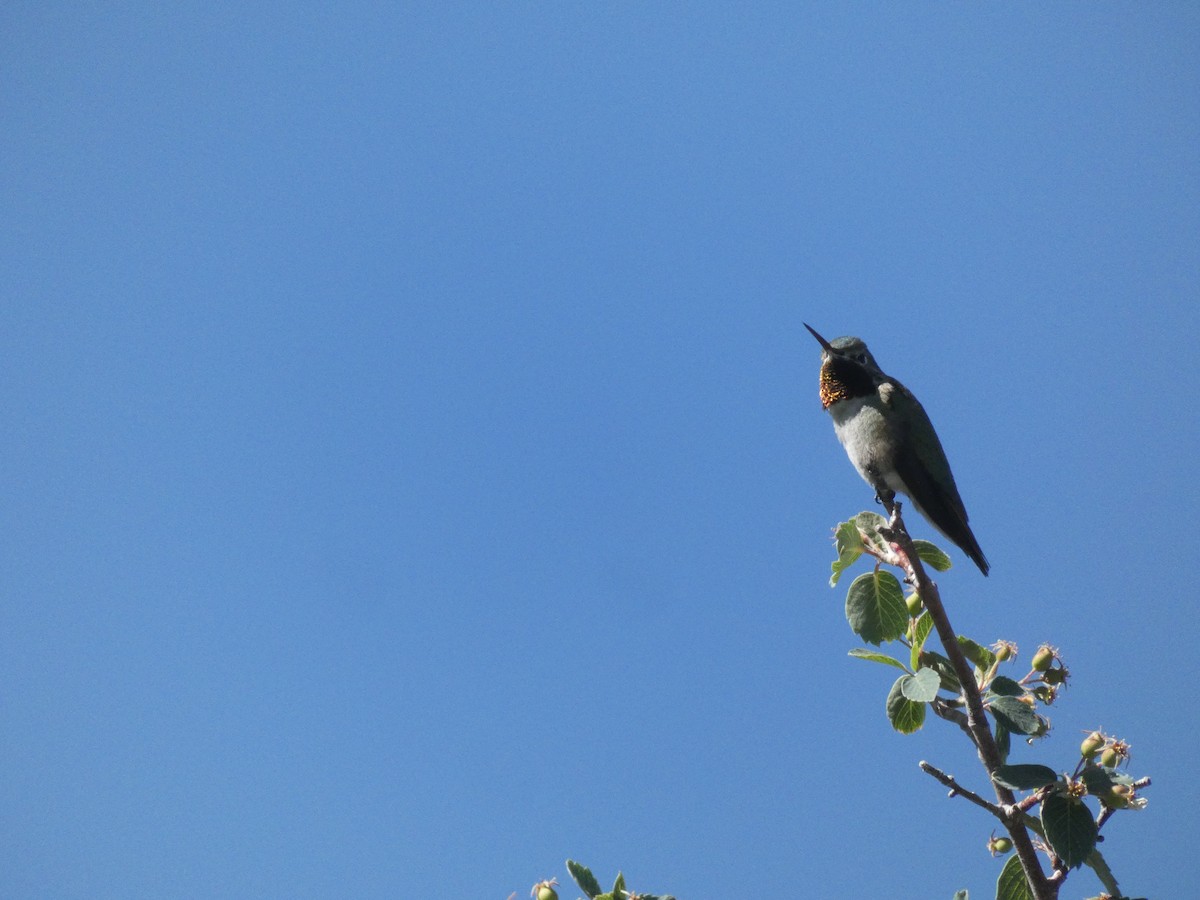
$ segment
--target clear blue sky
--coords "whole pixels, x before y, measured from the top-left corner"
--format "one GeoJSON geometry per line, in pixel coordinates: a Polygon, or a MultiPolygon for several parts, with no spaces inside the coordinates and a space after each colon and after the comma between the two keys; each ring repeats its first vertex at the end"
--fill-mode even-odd
{"type": "MultiPolygon", "coordinates": [[[[817,347],[800,325],[867,338],[881,364],[918,393],[939,428],[993,575],[985,580],[966,560],[940,579],[957,627],[981,640],[1058,643],[1074,673],[1049,740],[1020,758],[1067,768],[1084,729],[1101,726],[1133,742],[1135,771],[1155,776],[1146,813],[1117,817],[1105,848],[1124,887],[1152,897],[1180,897],[1200,882],[1195,843],[1195,523],[1200,269],[1200,8],[1192,4],[206,4],[8,4],[1,15],[0,394],[4,418],[0,648],[0,895],[17,898],[508,897],[578,857],[608,881],[621,866],[635,887],[697,900],[725,897],[948,898],[959,887],[989,897],[999,866],[983,850],[991,823],[917,770],[924,757],[979,785],[961,736],[942,723],[902,738],[883,719],[891,671],[850,659],[842,592],[827,588],[832,525],[871,504],[816,399],[817,347]]],[[[1063,898],[1100,892],[1087,873],[1073,877],[1063,898]]]]}

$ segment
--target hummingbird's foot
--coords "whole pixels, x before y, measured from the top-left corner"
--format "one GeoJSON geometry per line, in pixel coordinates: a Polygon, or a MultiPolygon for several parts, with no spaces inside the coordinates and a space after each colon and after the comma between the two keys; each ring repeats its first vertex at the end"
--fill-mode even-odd
{"type": "Polygon", "coordinates": [[[894,515],[895,501],[895,492],[886,488],[881,489],[877,489],[875,500],[882,505],[890,516],[894,515]]]}

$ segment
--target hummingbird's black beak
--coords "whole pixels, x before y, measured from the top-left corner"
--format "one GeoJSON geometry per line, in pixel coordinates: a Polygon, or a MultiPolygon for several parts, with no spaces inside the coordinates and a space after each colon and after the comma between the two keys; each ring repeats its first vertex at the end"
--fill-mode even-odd
{"type": "Polygon", "coordinates": [[[826,339],[824,338],[810,326],[803,322],[804,326],[813,336],[819,343],[826,352],[832,354],[836,352],[826,339]]]}

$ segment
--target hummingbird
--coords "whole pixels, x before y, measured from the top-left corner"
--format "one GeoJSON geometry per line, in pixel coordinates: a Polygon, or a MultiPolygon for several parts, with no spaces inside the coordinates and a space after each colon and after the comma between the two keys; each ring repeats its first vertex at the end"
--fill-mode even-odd
{"type": "Polygon", "coordinates": [[[858,472],[875,490],[877,499],[890,510],[896,491],[907,495],[924,518],[956,545],[987,575],[990,567],[968,523],[968,516],[939,438],[925,410],[915,396],[899,382],[883,372],[860,337],[841,337],[829,342],[805,322],[805,326],[823,348],[819,382],[821,403],[833,419],[836,434],[858,472]]]}

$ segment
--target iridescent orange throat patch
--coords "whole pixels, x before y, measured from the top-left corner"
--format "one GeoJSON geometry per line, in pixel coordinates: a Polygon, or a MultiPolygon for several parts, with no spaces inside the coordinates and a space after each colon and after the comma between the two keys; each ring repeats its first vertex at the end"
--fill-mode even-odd
{"type": "Polygon", "coordinates": [[[827,409],[833,404],[842,400],[869,395],[875,391],[875,382],[871,372],[854,362],[838,357],[834,357],[823,363],[820,372],[820,397],[823,408],[827,409]]]}

